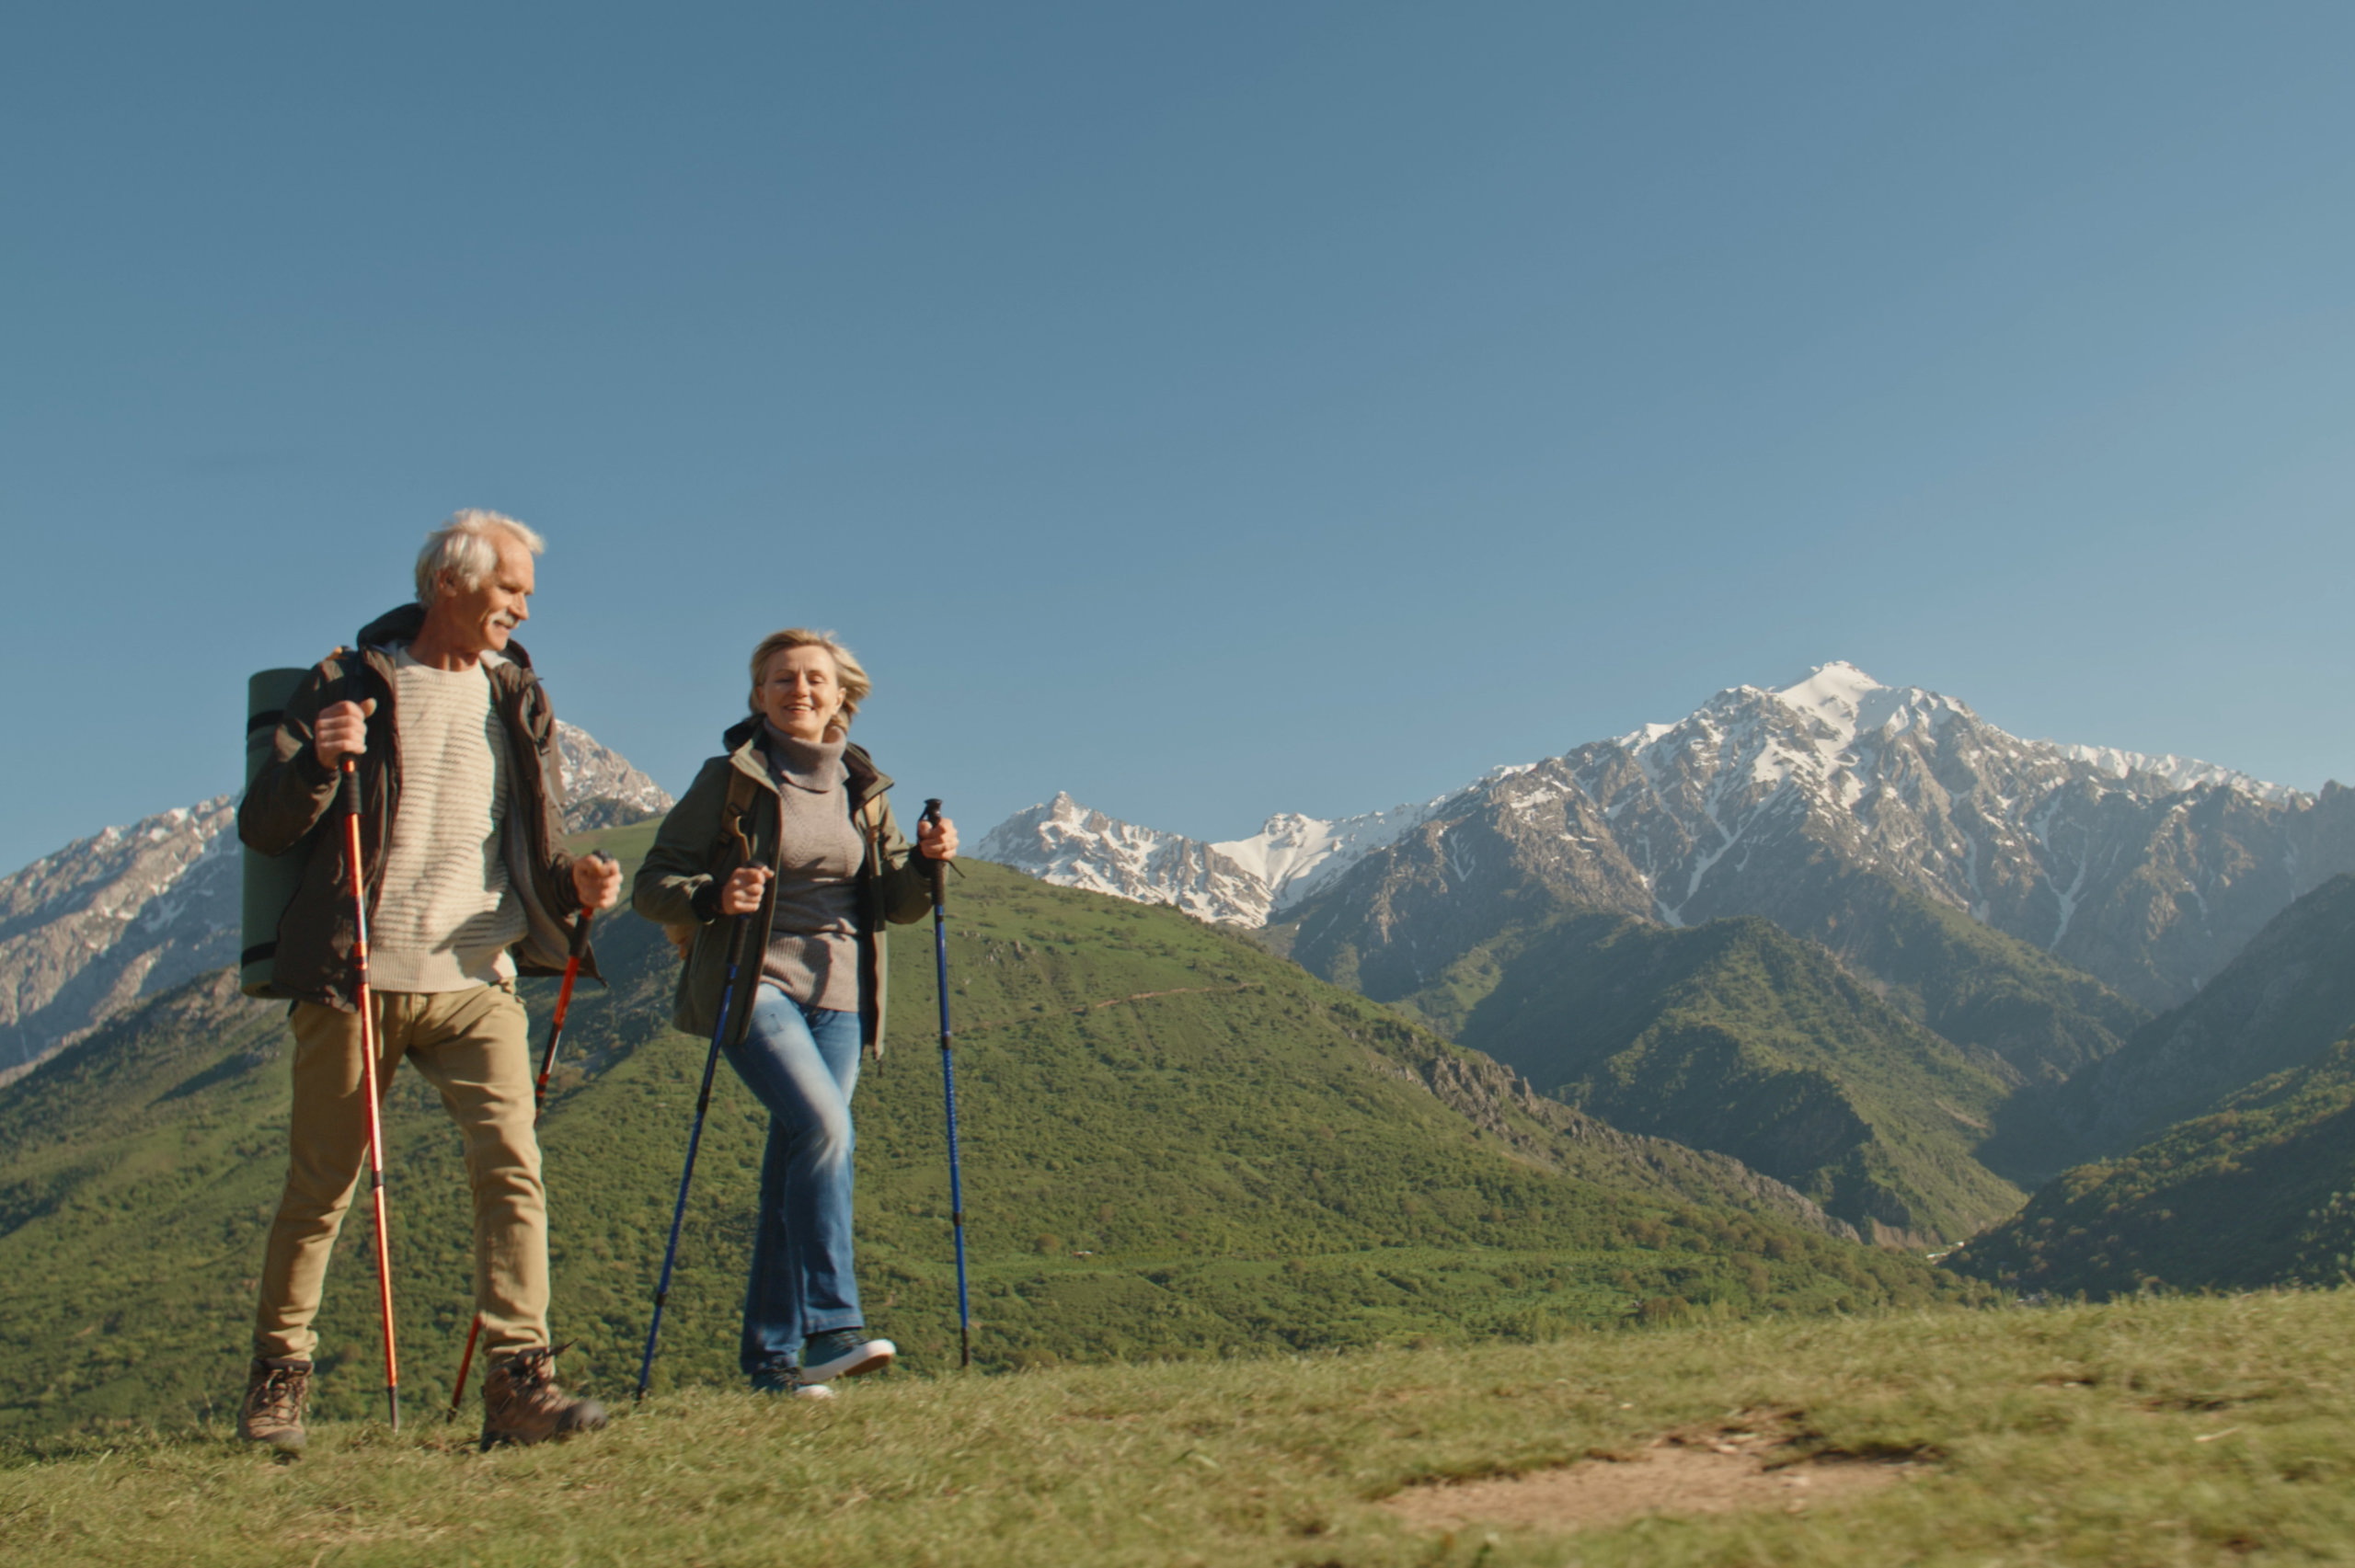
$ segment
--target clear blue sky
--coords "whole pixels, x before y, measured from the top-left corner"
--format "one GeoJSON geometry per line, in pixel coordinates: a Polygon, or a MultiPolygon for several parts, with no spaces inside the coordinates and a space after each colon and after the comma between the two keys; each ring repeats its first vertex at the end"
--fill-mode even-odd
{"type": "Polygon", "coordinates": [[[2354,776],[2355,6],[2330,5],[1232,5],[1228,6],[34,7],[12,15],[0,59],[0,505],[8,544],[0,871],[97,829],[236,785],[245,673],[316,658],[401,597],[421,532],[463,504],[511,510],[550,537],[529,644],[564,713],[678,789],[740,707],[744,651],[775,624],[836,626],[879,680],[860,734],[909,795],[942,794],[971,832],[1059,788],[1127,818],[1213,838],[1249,832],[1272,809],[1336,814],[1395,804],[1837,658],[1959,696],[2018,733],[2202,756],[2308,788],[2354,776]]]}

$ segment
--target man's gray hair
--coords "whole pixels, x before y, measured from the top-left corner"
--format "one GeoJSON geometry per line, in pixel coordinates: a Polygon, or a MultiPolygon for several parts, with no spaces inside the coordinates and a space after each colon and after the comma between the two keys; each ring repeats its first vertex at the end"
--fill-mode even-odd
{"type": "Polygon", "coordinates": [[[439,598],[441,579],[446,572],[462,590],[480,588],[498,567],[498,538],[511,540],[535,555],[544,553],[546,544],[539,534],[522,522],[498,512],[476,508],[459,510],[429,535],[418,557],[415,571],[417,601],[430,609],[439,598]]]}

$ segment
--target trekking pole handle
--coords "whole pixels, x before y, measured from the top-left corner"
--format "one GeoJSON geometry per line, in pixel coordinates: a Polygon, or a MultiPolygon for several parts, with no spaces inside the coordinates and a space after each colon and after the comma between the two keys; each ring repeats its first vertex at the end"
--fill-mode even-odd
{"type": "MultiPolygon", "coordinates": [[[[569,956],[577,960],[586,952],[590,926],[594,913],[585,909],[577,913],[569,939],[569,956]]],[[[615,858],[602,848],[592,853],[588,858],[612,863],[615,858]]]]}
{"type": "MultiPolygon", "coordinates": [[[[932,902],[936,910],[945,908],[947,861],[936,857],[924,856],[929,879],[932,902]]],[[[935,797],[926,799],[920,821],[938,826],[941,820],[942,799],[935,797]]]]}
{"type": "MultiPolygon", "coordinates": [[[[359,860],[364,853],[363,835],[358,825],[362,818],[362,797],[355,756],[347,753],[340,760],[337,801],[349,824],[346,830],[349,851],[354,861],[350,872],[354,898],[361,900],[361,916],[364,921],[364,867],[359,860]]],[[[363,923],[361,933],[364,944],[366,933],[363,923]]]]}

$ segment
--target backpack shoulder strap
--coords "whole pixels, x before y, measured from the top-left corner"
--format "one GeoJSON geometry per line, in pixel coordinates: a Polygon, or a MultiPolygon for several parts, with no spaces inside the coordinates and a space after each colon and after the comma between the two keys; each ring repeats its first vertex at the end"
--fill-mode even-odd
{"type": "MultiPolygon", "coordinates": [[[[721,814],[722,835],[714,847],[712,864],[716,866],[726,863],[729,845],[749,843],[751,834],[745,823],[759,788],[756,782],[740,769],[730,768],[727,794],[721,814]]],[[[665,932],[683,962],[687,958],[699,927],[694,923],[665,926],[665,932]]]]}
{"type": "Polygon", "coordinates": [[[751,836],[744,824],[759,789],[758,783],[741,769],[731,766],[726,800],[722,814],[723,834],[741,842],[748,842],[751,836]]]}

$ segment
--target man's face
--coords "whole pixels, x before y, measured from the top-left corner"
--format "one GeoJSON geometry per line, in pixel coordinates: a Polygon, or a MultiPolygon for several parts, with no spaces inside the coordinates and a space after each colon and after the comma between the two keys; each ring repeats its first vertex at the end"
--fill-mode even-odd
{"type": "Polygon", "coordinates": [[[534,560],[530,551],[511,539],[498,539],[498,565],[481,586],[468,589],[444,578],[444,597],[436,608],[454,637],[466,643],[462,651],[473,654],[505,650],[515,627],[529,618],[528,601],[534,589],[534,560]]]}

